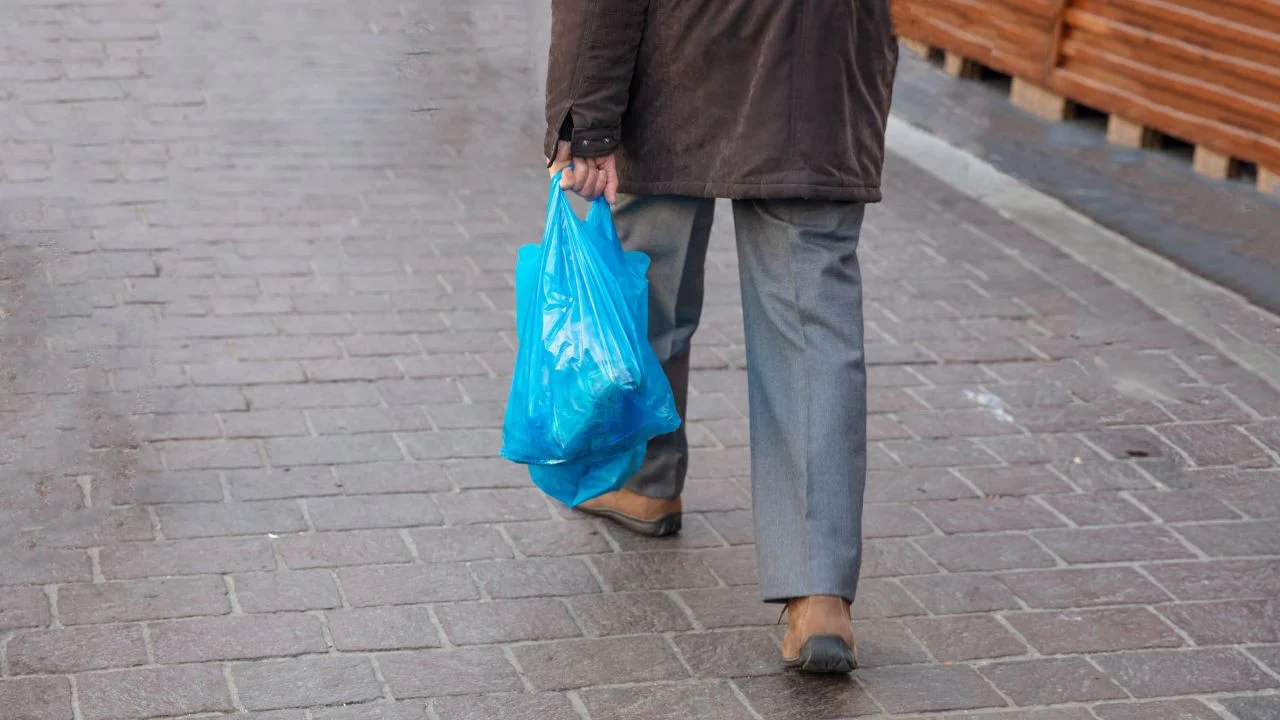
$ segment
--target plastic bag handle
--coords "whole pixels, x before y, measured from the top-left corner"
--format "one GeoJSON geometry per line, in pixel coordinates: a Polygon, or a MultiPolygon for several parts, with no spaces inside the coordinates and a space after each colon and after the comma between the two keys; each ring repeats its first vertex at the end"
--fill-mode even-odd
{"type": "Polygon", "coordinates": [[[614,227],[612,216],[612,208],[603,195],[592,202],[585,218],[579,216],[569,204],[568,193],[559,187],[562,170],[554,174],[551,180],[546,219],[547,225],[558,222],[574,224],[584,231],[585,236],[600,253],[606,254],[621,264],[623,250],[614,227]],[[587,227],[600,222],[610,229],[606,237],[613,239],[613,243],[601,241],[606,239],[604,235],[587,231],[587,227]]]}

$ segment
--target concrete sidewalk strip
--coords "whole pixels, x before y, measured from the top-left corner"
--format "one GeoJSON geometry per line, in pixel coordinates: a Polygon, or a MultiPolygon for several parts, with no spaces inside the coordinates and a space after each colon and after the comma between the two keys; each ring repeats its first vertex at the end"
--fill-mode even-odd
{"type": "Polygon", "coordinates": [[[514,249],[538,238],[547,182],[538,157],[537,66],[546,11],[508,0],[175,3],[119,0],[92,4],[29,3],[15,8],[0,54],[0,602],[0,715],[26,720],[227,718],[301,720],[948,718],[1068,720],[1270,719],[1280,704],[1280,398],[1275,319],[1143,253],[969,157],[894,121],[883,204],[870,209],[860,257],[865,280],[871,416],[865,576],[855,608],[862,666],[852,679],[819,682],[782,671],[776,608],[758,603],[751,522],[746,372],[731,219],[721,212],[713,240],[689,411],[693,453],[682,536],[646,540],[548,501],[519,468],[496,459],[514,348],[514,249]]]}

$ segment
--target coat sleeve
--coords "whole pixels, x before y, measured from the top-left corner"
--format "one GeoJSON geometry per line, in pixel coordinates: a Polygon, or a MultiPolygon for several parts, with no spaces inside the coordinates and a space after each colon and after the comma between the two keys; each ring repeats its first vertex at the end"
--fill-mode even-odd
{"type": "Polygon", "coordinates": [[[627,107],[629,90],[643,33],[648,0],[552,0],[552,25],[547,84],[545,153],[548,159],[554,157],[556,140],[571,140],[573,156],[593,157],[611,154],[620,146],[622,119],[627,107]]]}

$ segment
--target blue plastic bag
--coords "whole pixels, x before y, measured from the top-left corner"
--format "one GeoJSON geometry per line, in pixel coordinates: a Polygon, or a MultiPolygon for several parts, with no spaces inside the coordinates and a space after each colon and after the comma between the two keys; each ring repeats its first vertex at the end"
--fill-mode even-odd
{"type": "Polygon", "coordinates": [[[677,429],[680,422],[669,383],[647,340],[648,258],[643,253],[622,251],[607,203],[597,199],[584,222],[577,217],[560,187],[558,176],[552,180],[543,242],[520,249],[516,270],[517,335],[519,346],[504,425],[503,457],[529,465],[532,479],[546,493],[572,506],[622,486],[640,466],[648,440],[677,429]]]}
{"type": "Polygon", "coordinates": [[[647,442],[611,458],[585,463],[569,462],[556,465],[529,465],[528,469],[534,484],[546,494],[570,506],[575,506],[604,494],[621,488],[640,469],[645,456],[647,442]]]}

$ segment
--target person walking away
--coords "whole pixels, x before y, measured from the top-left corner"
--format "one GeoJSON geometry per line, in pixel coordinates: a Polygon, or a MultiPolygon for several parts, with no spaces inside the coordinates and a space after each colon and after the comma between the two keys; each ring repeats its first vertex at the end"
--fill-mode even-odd
{"type": "MultiPolygon", "coordinates": [[[[785,603],[789,619],[782,652],[788,666],[811,672],[849,672],[857,665],[850,606],[856,595],[861,559],[861,520],[866,468],[866,393],[860,272],[856,252],[866,203],[879,201],[884,138],[898,53],[888,0],[552,0],[552,33],[547,83],[545,152],[552,172],[564,169],[562,185],[591,200],[603,194],[615,207],[615,219],[625,246],[651,256],[649,337],[672,384],[682,418],[686,410],[691,343],[702,310],[705,262],[716,198],[732,199],[738,249],[748,368],[752,490],[761,597],[766,602],[785,603]]],[[[639,534],[661,536],[678,532],[689,452],[684,428],[650,442],[644,466],[625,488],[580,506],[582,511],[607,518],[639,534]]]]}

